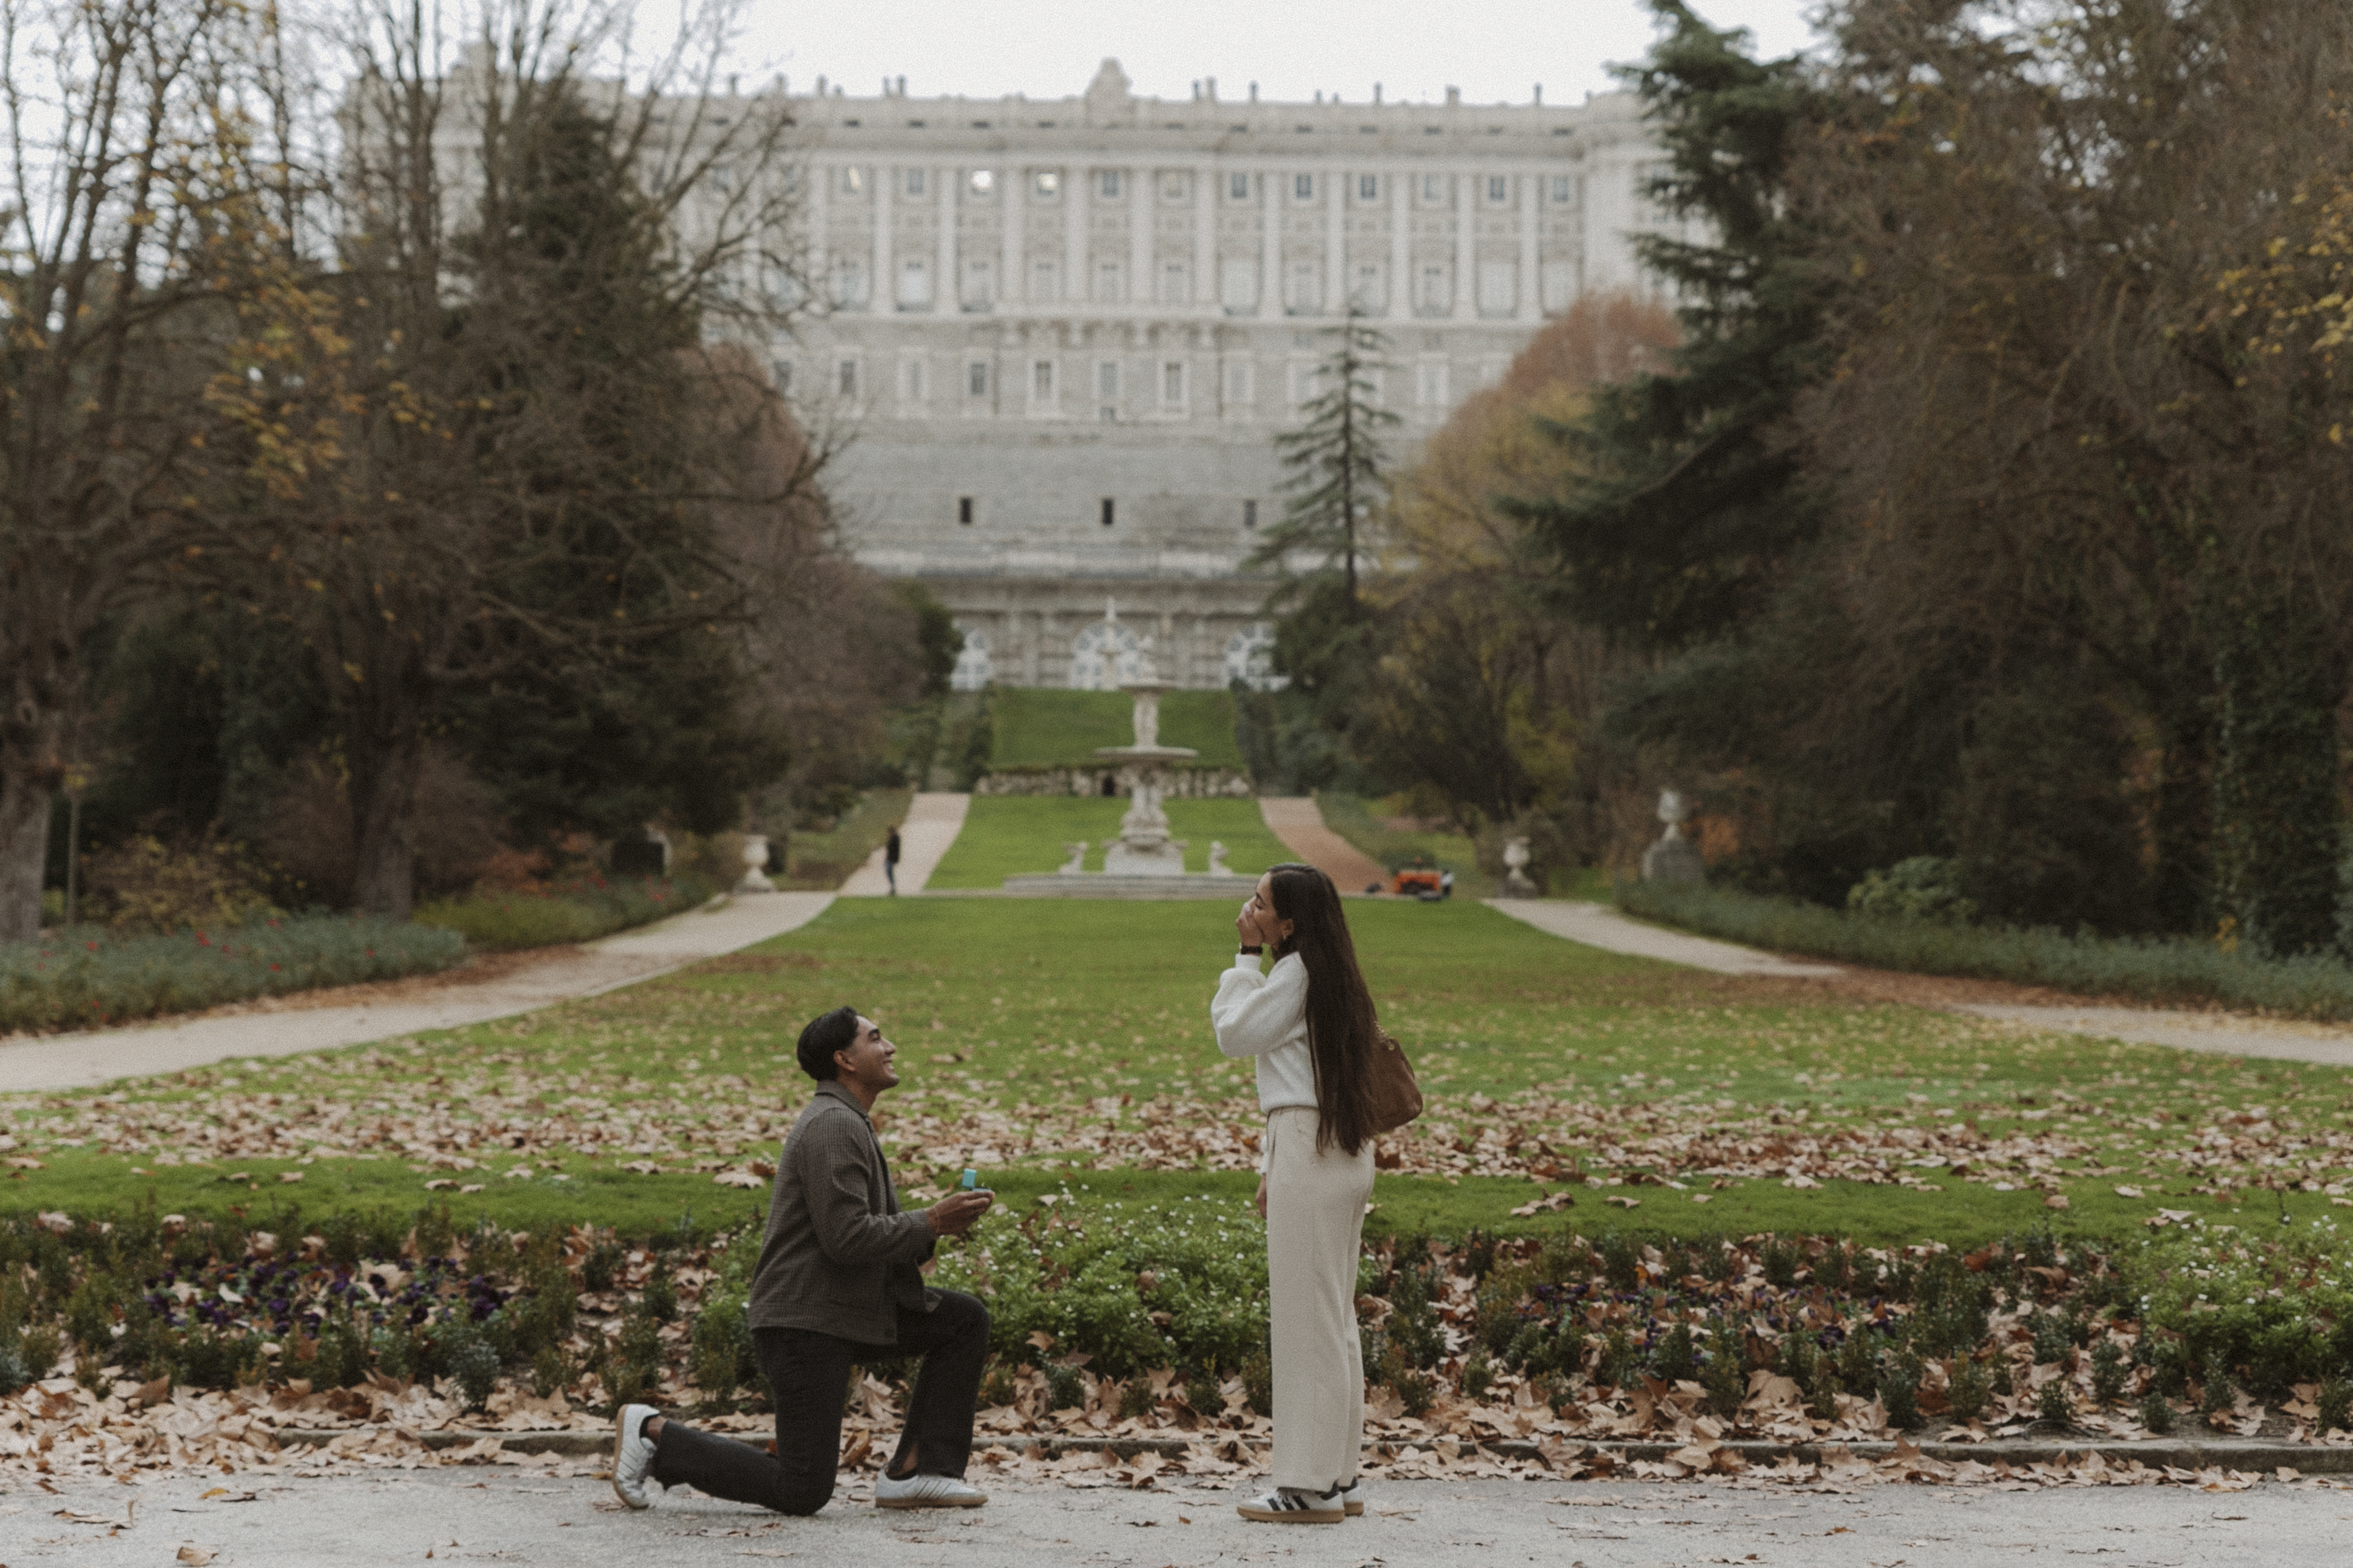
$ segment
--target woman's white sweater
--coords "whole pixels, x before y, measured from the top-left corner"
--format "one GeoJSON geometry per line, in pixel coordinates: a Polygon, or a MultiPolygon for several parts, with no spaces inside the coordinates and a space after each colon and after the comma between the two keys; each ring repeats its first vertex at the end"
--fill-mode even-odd
{"type": "Polygon", "coordinates": [[[1302,959],[1295,953],[1282,957],[1262,975],[1256,956],[1240,953],[1222,974],[1210,1007],[1219,1048],[1229,1058],[1254,1058],[1261,1110],[1318,1106],[1305,1013],[1308,979],[1302,959]]]}

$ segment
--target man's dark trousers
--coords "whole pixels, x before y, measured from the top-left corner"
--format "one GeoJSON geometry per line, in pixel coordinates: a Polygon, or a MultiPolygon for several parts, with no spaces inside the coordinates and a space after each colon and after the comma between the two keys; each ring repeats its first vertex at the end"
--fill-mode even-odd
{"type": "Polygon", "coordinates": [[[913,1445],[922,1472],[962,1478],[968,1461],[978,1387],[988,1344],[989,1315],[980,1300],[961,1292],[939,1289],[933,1312],[898,1309],[896,1346],[863,1344],[807,1329],[754,1330],[754,1352],[768,1384],[776,1417],[776,1453],[666,1419],[659,1437],[650,1479],[666,1487],[684,1484],[719,1499],[754,1504],[791,1515],[813,1515],[832,1497],[841,1445],[840,1432],[849,1375],[853,1364],[900,1355],[922,1356],[920,1372],[892,1468],[895,1472],[913,1445]]]}

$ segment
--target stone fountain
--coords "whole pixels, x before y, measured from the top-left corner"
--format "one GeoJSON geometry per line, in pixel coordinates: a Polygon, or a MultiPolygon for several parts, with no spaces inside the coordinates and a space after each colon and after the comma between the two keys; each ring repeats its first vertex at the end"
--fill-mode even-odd
{"type": "Polygon", "coordinates": [[[1097,748],[1097,756],[1120,764],[1122,782],[1131,796],[1131,805],[1122,819],[1120,837],[1106,847],[1105,876],[1184,876],[1184,841],[1173,839],[1164,805],[1167,763],[1197,758],[1198,752],[1189,748],[1164,746],[1158,743],[1158,707],[1162,694],[1171,687],[1155,678],[1147,652],[1137,678],[1120,686],[1132,699],[1133,743],[1127,746],[1097,748]]]}
{"type": "MultiPolygon", "coordinates": [[[[1208,873],[1187,873],[1183,861],[1187,841],[1174,838],[1165,807],[1169,764],[1198,758],[1197,750],[1159,743],[1159,700],[1174,685],[1156,677],[1148,637],[1139,645],[1131,676],[1117,687],[1132,698],[1132,744],[1096,749],[1096,756],[1115,766],[1131,803],[1121,822],[1119,837],[1106,846],[1103,872],[1084,870],[1085,842],[1065,845],[1070,859],[1054,873],[1008,877],[1006,891],[1035,896],[1183,897],[1234,896],[1240,875],[1225,865],[1225,845],[1212,844],[1208,873]]],[[[1115,624],[1115,611],[1107,611],[1106,624],[1115,624]]]]}

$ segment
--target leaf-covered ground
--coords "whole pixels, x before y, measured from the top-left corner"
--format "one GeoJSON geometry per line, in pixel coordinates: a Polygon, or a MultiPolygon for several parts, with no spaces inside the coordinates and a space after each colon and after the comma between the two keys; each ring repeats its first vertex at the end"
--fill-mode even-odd
{"type": "MultiPolygon", "coordinates": [[[[900,1046],[904,1085],[882,1102],[881,1120],[911,1189],[969,1164],[998,1170],[1001,1188],[1047,1172],[1249,1173],[1259,1125],[1249,1066],[1217,1055],[1206,1004],[1229,948],[1231,912],[1215,904],[906,899],[842,901],[814,925],[746,953],[602,997],[454,1034],[0,1102],[0,1147],[16,1207],[90,1211],[153,1191],[167,1209],[249,1202],[265,1188],[310,1205],[458,1200],[459,1211],[613,1221],[692,1204],[731,1215],[756,1199],[760,1170],[807,1093],[790,1052],[803,1020],[846,1001],[879,1018],[900,1046]]],[[[2352,1203],[2347,1072],[2045,1035],[1915,1007],[1848,1002],[1786,984],[1703,975],[1563,943],[1479,906],[1366,903],[1350,913],[1385,1021],[1415,1056],[1431,1102],[1425,1119],[1382,1145],[1383,1204],[1413,1202],[1440,1232],[1575,1209],[1683,1231],[1787,1228],[1968,1243],[2024,1224],[2047,1205],[2104,1227],[2249,1204],[2301,1223],[2352,1203]]]]}

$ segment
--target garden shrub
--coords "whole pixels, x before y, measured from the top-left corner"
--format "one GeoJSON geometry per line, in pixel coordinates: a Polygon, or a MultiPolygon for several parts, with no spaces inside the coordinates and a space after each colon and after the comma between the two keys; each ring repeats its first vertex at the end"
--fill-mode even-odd
{"type": "Polygon", "coordinates": [[[1968,925],[1976,918],[1977,905],[1962,894],[1963,868],[1957,860],[1920,855],[1900,861],[1885,871],[1871,870],[1847,894],[1846,908],[1852,912],[1876,917],[1968,925]]]}
{"type": "Polygon", "coordinates": [[[2316,1018],[2353,1018],[2353,963],[2325,953],[2271,958],[2246,942],[2228,949],[2213,942],[2187,937],[2112,938],[2040,928],[1965,926],[1844,910],[1716,888],[1627,880],[1618,884],[1617,901],[1629,913],[1746,945],[1902,972],[1997,979],[2094,996],[2118,996],[2161,1003],[2206,1002],[2316,1018]]]}
{"type": "Polygon", "coordinates": [[[315,915],[269,919],[248,926],[194,929],[173,935],[124,936],[86,926],[45,933],[40,942],[0,944],[0,1033],[62,1030],[100,1026],[327,986],[383,980],[446,969],[465,957],[464,942],[451,932],[368,917],[315,915]]]}
{"type": "Polygon", "coordinates": [[[1184,1199],[1132,1215],[1092,1213],[1064,1198],[1055,1205],[1039,1205],[1013,1226],[942,1247],[933,1283],[981,1296],[990,1306],[993,1348],[1002,1359],[1029,1365],[1048,1358],[1030,1341],[1040,1331],[1051,1337],[1056,1355],[1082,1348],[1090,1353],[1089,1371],[1116,1378],[1165,1367],[1198,1365],[1229,1372],[1262,1345],[1267,1331],[1264,1227],[1213,1201],[1184,1199]]]}

